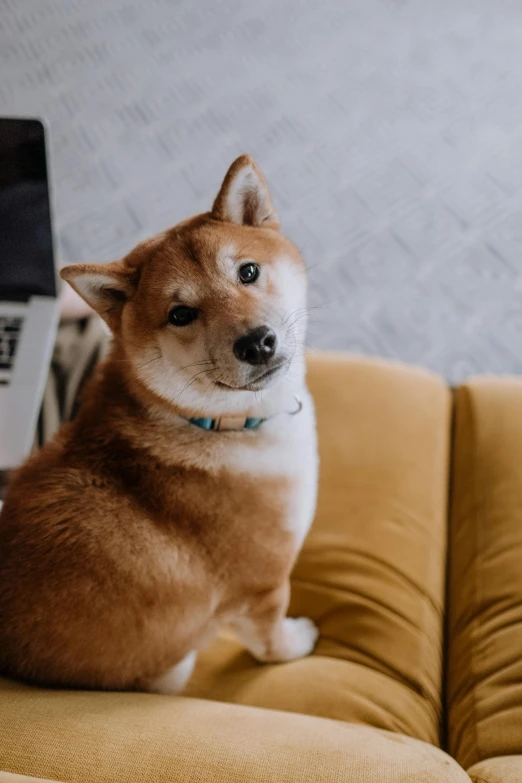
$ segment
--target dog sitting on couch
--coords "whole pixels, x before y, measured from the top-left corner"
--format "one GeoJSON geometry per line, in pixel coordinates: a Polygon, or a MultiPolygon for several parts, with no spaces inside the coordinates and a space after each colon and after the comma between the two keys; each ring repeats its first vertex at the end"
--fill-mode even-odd
{"type": "Polygon", "coordinates": [[[0,516],[0,673],[44,685],[108,689],[135,689],[166,693],[179,693],[190,677],[198,651],[226,623],[260,662],[288,661],[311,653],[318,633],[311,619],[287,617],[290,572],[315,513],[317,461],[314,409],[305,381],[306,268],[296,247],[282,235],[264,177],[251,157],[244,155],[232,164],[209,214],[198,215],[139,245],[123,259],[106,265],[72,265],[60,273],[109,326],[113,336],[112,350],[86,387],[78,415],[13,475],[0,516]]]}

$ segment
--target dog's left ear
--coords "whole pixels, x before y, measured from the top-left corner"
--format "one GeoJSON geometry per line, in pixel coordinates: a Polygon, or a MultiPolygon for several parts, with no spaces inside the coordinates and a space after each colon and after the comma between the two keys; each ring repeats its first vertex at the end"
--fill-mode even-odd
{"type": "Polygon", "coordinates": [[[230,167],[212,207],[211,215],[214,219],[238,224],[275,229],[279,229],[279,221],[270,196],[265,178],[250,155],[241,155],[230,167]]]}
{"type": "Polygon", "coordinates": [[[118,333],[123,307],[132,296],[137,286],[139,279],[139,269],[127,266],[122,260],[106,264],[81,264],[65,266],[60,272],[60,276],[69,283],[74,290],[104,319],[113,332],[118,333]]]}

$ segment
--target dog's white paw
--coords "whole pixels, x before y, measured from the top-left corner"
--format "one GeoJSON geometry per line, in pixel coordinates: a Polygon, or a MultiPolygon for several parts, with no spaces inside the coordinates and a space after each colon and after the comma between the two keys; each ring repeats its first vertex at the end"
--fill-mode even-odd
{"type": "Polygon", "coordinates": [[[277,659],[280,661],[291,661],[309,655],[313,650],[316,644],[319,634],[317,627],[311,619],[304,617],[299,618],[285,618],[283,622],[283,636],[280,654],[277,659]]]}

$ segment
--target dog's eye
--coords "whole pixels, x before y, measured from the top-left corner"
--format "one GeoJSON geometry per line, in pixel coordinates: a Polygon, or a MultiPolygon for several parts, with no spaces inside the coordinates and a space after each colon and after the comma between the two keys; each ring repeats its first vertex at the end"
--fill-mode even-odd
{"type": "Polygon", "coordinates": [[[198,313],[197,309],[195,308],[180,305],[173,308],[169,314],[169,323],[177,327],[187,326],[197,319],[198,313]]]}
{"type": "Polygon", "coordinates": [[[239,278],[242,284],[249,284],[254,282],[258,279],[260,272],[260,267],[256,264],[251,262],[245,264],[240,267],[239,272],[239,278]]]}

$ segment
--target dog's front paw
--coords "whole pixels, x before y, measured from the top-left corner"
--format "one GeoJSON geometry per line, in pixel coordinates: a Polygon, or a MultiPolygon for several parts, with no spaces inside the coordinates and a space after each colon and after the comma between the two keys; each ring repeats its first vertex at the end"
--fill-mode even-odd
{"type": "Polygon", "coordinates": [[[316,644],[319,632],[316,626],[312,620],[305,617],[299,618],[285,618],[283,622],[281,645],[280,650],[274,651],[277,656],[277,660],[281,662],[294,660],[309,655],[313,650],[316,644]]]}

